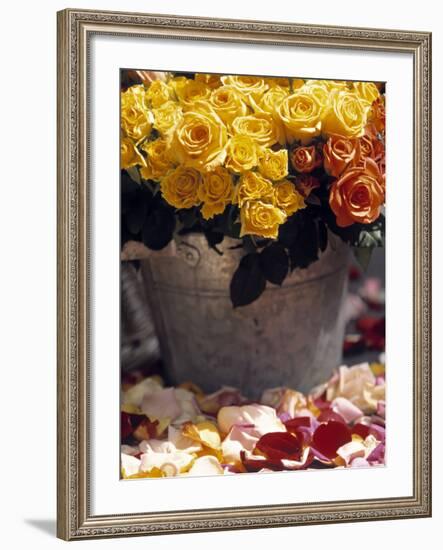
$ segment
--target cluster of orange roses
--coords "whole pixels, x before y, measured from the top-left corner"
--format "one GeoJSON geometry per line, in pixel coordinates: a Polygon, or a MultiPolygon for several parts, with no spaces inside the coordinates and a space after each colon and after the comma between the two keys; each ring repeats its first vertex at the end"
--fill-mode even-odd
{"type": "Polygon", "coordinates": [[[373,120],[366,126],[364,136],[357,138],[351,138],[337,134],[329,136],[325,143],[319,142],[314,145],[297,147],[292,150],[290,160],[295,171],[303,175],[297,178],[297,186],[305,196],[320,185],[319,180],[310,174],[316,169],[322,166],[327,174],[335,178],[330,188],[329,203],[336,217],[337,226],[345,227],[355,223],[367,224],[376,220],[380,214],[380,209],[385,200],[385,146],[380,137],[384,131],[384,106],[380,97],[373,105],[373,110],[377,112],[373,120]]]}

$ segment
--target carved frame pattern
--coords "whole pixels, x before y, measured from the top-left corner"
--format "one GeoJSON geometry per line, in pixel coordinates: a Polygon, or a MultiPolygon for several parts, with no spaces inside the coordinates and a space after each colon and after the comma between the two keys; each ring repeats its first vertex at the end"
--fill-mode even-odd
{"type": "Polygon", "coordinates": [[[423,517],[431,516],[431,48],[431,33],[421,32],[321,26],[296,24],[129,13],[103,12],[73,9],[58,13],[58,305],[58,500],[57,536],[66,540],[90,538],[270,527],[295,525],[423,517]],[[401,498],[199,510],[94,517],[90,514],[87,459],[88,439],[88,283],[88,216],[87,61],[88,41],[93,33],[255,43],[304,45],[311,46],[409,52],[414,58],[414,331],[414,427],[413,496],[401,498]]]}

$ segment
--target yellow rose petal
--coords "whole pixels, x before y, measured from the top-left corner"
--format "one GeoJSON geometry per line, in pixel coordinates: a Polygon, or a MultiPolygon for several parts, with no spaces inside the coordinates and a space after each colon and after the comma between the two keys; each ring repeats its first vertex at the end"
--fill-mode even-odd
{"type": "Polygon", "coordinates": [[[219,449],[221,444],[221,439],[217,428],[214,423],[208,421],[204,421],[196,424],[186,423],[183,427],[183,435],[212,449],[219,449]]]}

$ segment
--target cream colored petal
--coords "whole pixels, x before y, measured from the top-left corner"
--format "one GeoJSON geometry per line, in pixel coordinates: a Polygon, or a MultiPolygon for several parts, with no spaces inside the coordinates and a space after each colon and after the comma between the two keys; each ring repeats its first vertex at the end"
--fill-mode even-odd
{"type": "Polygon", "coordinates": [[[194,476],[221,475],[224,473],[223,469],[220,463],[215,456],[206,455],[196,459],[187,473],[187,475],[194,476]]]}
{"type": "Polygon", "coordinates": [[[234,425],[229,432],[227,436],[223,441],[221,447],[224,460],[229,463],[240,462],[240,455],[241,451],[252,451],[260,437],[257,433],[254,427],[249,427],[236,426],[234,425]]]}
{"type": "Polygon", "coordinates": [[[131,405],[136,407],[140,407],[142,403],[145,396],[149,395],[162,389],[162,386],[158,378],[149,377],[138,383],[122,393],[122,406],[131,405]]]}
{"type": "Polygon", "coordinates": [[[141,460],[133,456],[121,452],[121,466],[123,477],[128,477],[139,472],[141,463],[141,460]]]}
{"type": "Polygon", "coordinates": [[[287,413],[293,418],[299,410],[304,408],[308,405],[305,396],[300,392],[284,387],[280,387],[278,388],[269,389],[264,391],[260,400],[264,404],[275,408],[278,414],[287,413]]]}
{"type": "Polygon", "coordinates": [[[359,458],[367,458],[377,446],[379,443],[375,437],[370,435],[364,440],[357,438],[353,439],[352,441],[344,445],[337,450],[337,455],[343,459],[346,465],[349,465],[354,459],[359,458]]]}
{"type": "Polygon", "coordinates": [[[177,426],[183,423],[188,421],[195,422],[199,420],[201,415],[201,412],[196,402],[195,395],[191,392],[183,388],[175,388],[175,395],[176,399],[179,404],[181,409],[180,413],[177,417],[173,419],[172,423],[177,426]]]}
{"type": "Polygon", "coordinates": [[[194,456],[183,451],[176,451],[174,452],[147,452],[141,456],[141,462],[140,471],[149,471],[157,467],[160,470],[167,476],[175,476],[187,470],[194,459],[194,456]]]}
{"type": "Polygon", "coordinates": [[[175,392],[174,388],[171,387],[154,392],[145,396],[142,402],[141,407],[142,412],[152,420],[167,418],[173,419],[177,417],[181,414],[181,408],[176,398],[175,392]]]}
{"type": "Polygon", "coordinates": [[[199,443],[184,435],[181,428],[176,428],[173,426],[169,426],[168,431],[168,438],[170,442],[174,445],[177,450],[181,450],[185,451],[189,453],[196,453],[202,450],[202,445],[199,443]]]}
{"type": "Polygon", "coordinates": [[[274,408],[265,405],[253,404],[251,405],[222,407],[218,414],[217,419],[220,430],[224,433],[228,433],[234,424],[245,424],[254,425],[261,434],[276,431],[286,431],[284,426],[277,416],[274,408]]]}

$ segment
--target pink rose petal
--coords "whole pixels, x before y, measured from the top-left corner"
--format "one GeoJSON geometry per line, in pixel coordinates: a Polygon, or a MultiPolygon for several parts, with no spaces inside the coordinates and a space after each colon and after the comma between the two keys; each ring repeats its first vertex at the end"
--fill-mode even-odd
{"type": "Polygon", "coordinates": [[[346,423],[350,423],[355,421],[363,416],[363,412],[359,408],[346,398],[342,397],[337,397],[331,402],[331,407],[333,411],[343,417],[346,423]]]}
{"type": "Polygon", "coordinates": [[[181,409],[177,400],[174,388],[170,387],[170,388],[163,389],[152,393],[146,396],[145,397],[142,402],[141,407],[142,412],[152,420],[168,418],[173,419],[177,417],[181,414],[181,409]]]}
{"type": "Polygon", "coordinates": [[[354,468],[369,467],[370,465],[368,461],[365,458],[361,457],[356,457],[350,462],[350,466],[354,468]]]}

